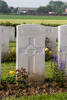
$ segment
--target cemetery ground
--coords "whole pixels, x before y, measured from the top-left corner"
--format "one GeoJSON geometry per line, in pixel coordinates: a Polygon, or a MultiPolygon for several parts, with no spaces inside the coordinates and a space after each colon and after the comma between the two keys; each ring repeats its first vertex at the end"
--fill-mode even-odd
{"type": "Polygon", "coordinates": [[[9,19],[31,19],[29,20],[34,19],[39,20],[40,19],[53,20],[67,20],[67,16],[37,16],[25,15],[1,15],[0,13],[0,19],[6,19],[4,20],[9,19]]]}
{"type": "Polygon", "coordinates": [[[3,99],[5,98],[1,99],[2,100],[67,100],[67,93],[58,93],[49,95],[48,94],[35,96],[25,96],[17,98],[7,98],[3,99]]]}
{"type": "Polygon", "coordinates": [[[67,24],[67,16],[30,16],[26,15],[28,16],[18,15],[0,15],[0,24],[3,25],[4,24],[5,25],[9,25],[9,24],[13,25],[18,24],[39,24],[52,25],[56,25],[67,24]]]}
{"type": "MultiPolygon", "coordinates": [[[[25,86],[21,86],[21,89],[18,84],[10,84],[4,83],[1,85],[0,86],[0,100],[45,100],[43,99],[48,100],[67,100],[67,93],[64,92],[67,92],[67,83],[65,83],[65,86],[61,87],[59,87],[56,83],[52,81],[52,74],[53,70],[52,72],[50,61],[46,61],[45,66],[45,77],[46,81],[44,83],[40,84],[40,83],[31,82],[27,83],[32,87],[27,88],[29,89],[29,91],[24,88],[26,88],[25,86]],[[26,92],[27,91],[29,92],[26,92]]],[[[7,77],[9,74],[9,73],[11,70],[16,71],[16,64],[15,60],[14,62],[9,61],[11,62],[6,62],[6,61],[2,63],[2,82],[4,82],[4,81],[7,77]]],[[[15,41],[10,43],[10,47],[9,50],[15,49],[16,47],[16,38],[15,41]]]]}
{"type": "MultiPolygon", "coordinates": [[[[50,61],[46,61],[45,66],[45,81],[43,83],[26,80],[23,81],[23,83],[21,83],[18,81],[16,81],[16,77],[15,73],[16,73],[16,63],[15,59],[13,59],[15,55],[13,55],[17,52],[15,52],[16,48],[16,38],[15,41],[10,43],[9,49],[10,53],[9,59],[5,59],[4,63],[3,61],[2,64],[2,78],[0,79],[2,79],[1,83],[3,84],[0,84],[0,99],[2,98],[2,100],[4,100],[3,98],[6,98],[6,100],[16,100],[14,99],[23,100],[40,100],[38,99],[43,100],[63,100],[67,99],[67,93],[64,92],[67,92],[67,82],[63,82],[65,83],[61,86],[60,86],[54,81],[53,80],[53,70],[51,66],[51,62],[50,61]],[[15,75],[14,77],[13,75],[14,75],[15,75]]],[[[25,76],[23,78],[27,77],[26,73],[23,68],[22,71],[21,75],[24,75],[22,74],[23,72],[25,76]]],[[[54,63],[54,60],[51,61],[54,63]]]]}

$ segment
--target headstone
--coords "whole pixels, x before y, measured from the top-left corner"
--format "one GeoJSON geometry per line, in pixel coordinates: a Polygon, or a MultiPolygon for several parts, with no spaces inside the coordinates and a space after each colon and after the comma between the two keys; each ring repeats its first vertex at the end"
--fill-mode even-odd
{"type": "Polygon", "coordinates": [[[9,26],[7,27],[7,31],[9,34],[9,41],[12,42],[14,41],[15,37],[15,28],[11,26],[9,26]]]}
{"type": "Polygon", "coordinates": [[[58,28],[56,27],[45,26],[44,29],[45,34],[45,38],[48,38],[49,40],[49,42],[47,43],[48,49],[49,47],[52,51],[54,56],[56,53],[56,40],[58,37],[58,28]]]}
{"type": "Polygon", "coordinates": [[[54,32],[54,36],[58,42],[58,27],[52,27],[54,32]]]}
{"type": "Polygon", "coordinates": [[[0,36],[0,81],[1,79],[1,40],[2,42],[1,37],[1,33],[0,36]]]}
{"type": "Polygon", "coordinates": [[[7,31],[7,28],[4,26],[0,26],[0,30],[1,40],[1,46],[2,50],[1,48],[1,54],[2,58],[4,58],[5,54],[6,56],[9,50],[9,35],[7,31]]]}
{"type": "Polygon", "coordinates": [[[60,60],[61,60],[66,63],[65,68],[65,74],[67,77],[67,25],[61,25],[63,26],[59,26],[58,29],[58,50],[59,54],[58,57],[59,59],[58,60],[60,64],[60,60]]]}
{"type": "Polygon", "coordinates": [[[17,26],[17,39],[16,44],[17,42],[16,49],[16,69],[21,69],[22,67],[26,69],[26,70],[29,74],[29,78],[36,80],[42,80],[44,79],[44,75],[45,69],[44,70],[45,64],[44,65],[45,57],[45,40],[44,27],[40,25],[30,24],[24,24],[26,25],[21,25],[17,26]]]}

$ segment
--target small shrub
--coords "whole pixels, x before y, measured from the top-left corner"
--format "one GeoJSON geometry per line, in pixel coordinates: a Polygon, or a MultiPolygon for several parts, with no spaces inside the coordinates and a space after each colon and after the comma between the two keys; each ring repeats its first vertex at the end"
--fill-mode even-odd
{"type": "Polygon", "coordinates": [[[57,61],[59,60],[56,60],[56,57],[54,57],[54,63],[53,65],[51,61],[51,67],[53,70],[53,80],[57,82],[57,83],[60,87],[63,86],[64,82],[64,78],[65,70],[65,63],[61,60],[60,64],[59,65],[57,61]]]}
{"type": "Polygon", "coordinates": [[[16,61],[16,49],[12,49],[11,51],[10,49],[9,55],[7,59],[7,61],[14,61],[12,62],[16,61]]]}
{"type": "Polygon", "coordinates": [[[3,57],[2,62],[8,61],[6,62],[13,62],[11,61],[15,62],[16,60],[16,49],[13,49],[9,51],[8,55],[5,55],[5,57],[3,57]]]}
{"type": "Polygon", "coordinates": [[[21,70],[16,70],[17,74],[17,82],[22,83],[24,82],[25,84],[28,77],[28,74],[24,68],[19,69],[21,70]]]}
{"type": "Polygon", "coordinates": [[[59,24],[50,24],[46,23],[48,24],[44,23],[41,23],[41,25],[45,26],[49,26],[56,27],[61,25],[59,24]]]}
{"type": "Polygon", "coordinates": [[[17,83],[16,82],[16,73],[14,71],[10,71],[6,79],[6,83],[13,84],[17,83]]]}
{"type": "Polygon", "coordinates": [[[19,84],[19,87],[25,89],[23,88],[27,88],[28,87],[27,82],[28,75],[25,69],[24,68],[20,68],[22,69],[16,71],[17,75],[16,73],[17,84],[19,84]]]}
{"type": "Polygon", "coordinates": [[[24,89],[25,88],[28,86],[27,83],[28,74],[27,73],[25,70],[26,69],[21,68],[20,70],[16,70],[16,72],[14,71],[9,71],[9,72],[5,80],[2,80],[1,83],[10,84],[17,84],[19,87],[24,89]]]}
{"type": "Polygon", "coordinates": [[[47,61],[51,59],[52,57],[53,59],[52,51],[47,48],[45,48],[45,61],[47,61]]]}
{"type": "Polygon", "coordinates": [[[45,61],[47,61],[51,59],[52,57],[53,59],[53,53],[50,47],[49,48],[50,39],[47,37],[46,36],[45,43],[46,46],[45,51],[45,61]]]}
{"type": "Polygon", "coordinates": [[[23,89],[24,89],[28,87],[27,83],[24,82],[20,84],[19,87],[23,89]]]}

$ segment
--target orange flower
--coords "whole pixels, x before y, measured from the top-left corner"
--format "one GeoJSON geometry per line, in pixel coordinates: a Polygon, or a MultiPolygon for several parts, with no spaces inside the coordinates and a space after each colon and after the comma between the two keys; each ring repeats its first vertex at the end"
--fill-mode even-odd
{"type": "Polygon", "coordinates": [[[15,74],[15,71],[10,71],[9,74],[15,74]]]}
{"type": "Polygon", "coordinates": [[[45,48],[45,52],[48,52],[50,50],[47,48],[45,48]]]}

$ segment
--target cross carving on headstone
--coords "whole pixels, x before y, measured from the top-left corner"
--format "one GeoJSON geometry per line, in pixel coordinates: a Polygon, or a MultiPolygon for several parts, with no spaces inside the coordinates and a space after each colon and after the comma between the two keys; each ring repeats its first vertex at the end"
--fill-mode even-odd
{"type": "Polygon", "coordinates": [[[19,50],[20,54],[22,51],[24,55],[25,54],[27,57],[28,55],[28,69],[29,73],[33,73],[31,72],[35,73],[35,68],[36,70],[35,65],[35,61],[36,57],[35,59],[36,54],[41,54],[42,53],[43,55],[44,51],[44,47],[36,47],[36,39],[32,37],[29,37],[28,41],[28,45],[24,48],[20,48],[19,50]]]}

